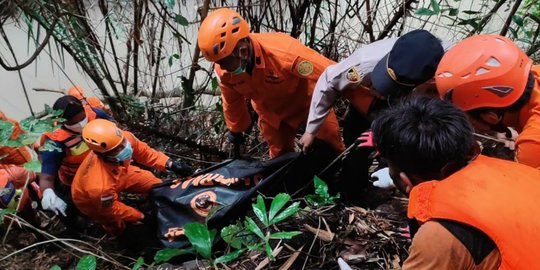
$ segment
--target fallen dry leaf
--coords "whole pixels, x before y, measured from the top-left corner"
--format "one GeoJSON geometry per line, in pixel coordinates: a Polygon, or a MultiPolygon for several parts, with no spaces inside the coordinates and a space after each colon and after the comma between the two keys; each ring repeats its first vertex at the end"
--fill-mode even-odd
{"type": "Polygon", "coordinates": [[[278,270],[288,270],[296,260],[298,257],[304,246],[302,246],[302,247],[293,253],[287,260],[278,270]]]}
{"type": "MultiPolygon", "coordinates": [[[[270,260],[268,257],[267,257],[259,263],[259,265],[254,269],[256,270],[260,270],[262,269],[269,264],[270,260]]],[[[280,246],[276,248],[272,251],[272,256],[275,257],[280,253],[283,248],[283,246],[280,246]]]]}
{"type": "Polygon", "coordinates": [[[323,230],[315,228],[307,224],[304,224],[304,228],[306,229],[317,236],[320,239],[326,242],[331,242],[333,239],[335,235],[335,234],[330,231],[323,230]]]}

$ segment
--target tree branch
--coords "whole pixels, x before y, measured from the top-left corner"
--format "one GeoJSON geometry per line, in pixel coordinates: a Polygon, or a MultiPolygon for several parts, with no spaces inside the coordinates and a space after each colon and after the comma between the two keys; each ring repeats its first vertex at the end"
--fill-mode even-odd
{"type": "Polygon", "coordinates": [[[8,66],[3,60],[0,56],[0,66],[1,66],[8,71],[12,71],[19,70],[24,68],[33,62],[45,47],[48,43],[51,36],[58,21],[58,17],[55,17],[55,19],[51,25],[49,29],[47,29],[46,35],[43,41],[30,58],[20,65],[16,64],[16,66],[12,67],[8,66]]]}

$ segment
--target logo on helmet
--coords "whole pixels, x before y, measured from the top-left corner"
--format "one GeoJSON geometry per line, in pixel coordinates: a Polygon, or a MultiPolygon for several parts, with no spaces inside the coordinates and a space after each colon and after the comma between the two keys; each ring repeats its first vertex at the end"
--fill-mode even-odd
{"type": "Polygon", "coordinates": [[[487,87],[483,87],[483,89],[493,93],[499,97],[504,97],[511,93],[513,91],[513,87],[505,86],[485,86],[487,87]]]}

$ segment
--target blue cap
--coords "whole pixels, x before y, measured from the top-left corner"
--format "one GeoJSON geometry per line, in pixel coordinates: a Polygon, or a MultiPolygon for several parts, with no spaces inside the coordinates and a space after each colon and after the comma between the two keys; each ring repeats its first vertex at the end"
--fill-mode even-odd
{"type": "Polygon", "coordinates": [[[371,77],[373,88],[380,94],[386,97],[391,96],[401,96],[409,94],[415,87],[427,81],[434,76],[437,67],[444,53],[444,50],[439,39],[425,30],[414,30],[398,38],[396,42],[389,53],[378,62],[371,73],[371,77]]]}

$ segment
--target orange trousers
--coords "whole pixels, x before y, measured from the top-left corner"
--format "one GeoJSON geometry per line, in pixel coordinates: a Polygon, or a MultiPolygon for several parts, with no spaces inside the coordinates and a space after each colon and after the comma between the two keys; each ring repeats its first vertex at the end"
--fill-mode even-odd
{"type": "MultiPolygon", "coordinates": [[[[274,158],[289,152],[293,152],[295,145],[294,145],[297,127],[292,127],[282,122],[279,129],[277,129],[260,119],[259,126],[262,135],[269,145],[270,157],[274,158]]],[[[340,135],[339,125],[336,117],[332,109],[321,128],[315,137],[329,144],[334,149],[339,152],[341,152],[345,149],[344,144],[340,135]]]]}

